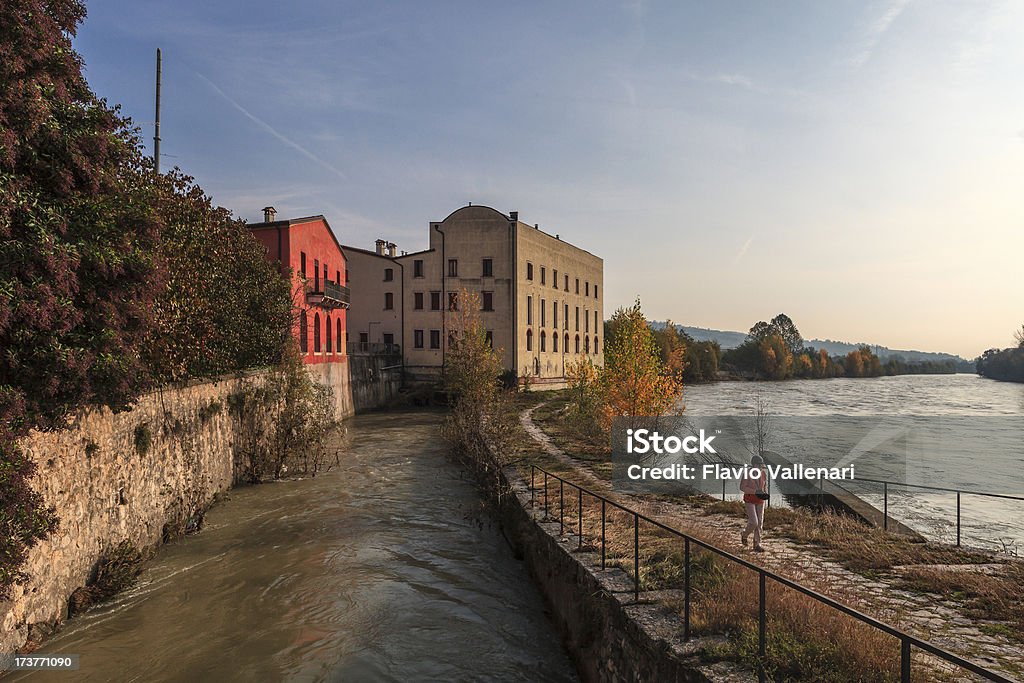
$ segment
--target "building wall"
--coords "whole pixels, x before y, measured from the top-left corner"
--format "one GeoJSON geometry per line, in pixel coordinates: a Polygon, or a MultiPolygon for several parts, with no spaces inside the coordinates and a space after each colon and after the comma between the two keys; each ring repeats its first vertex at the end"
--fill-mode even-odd
{"type": "Polygon", "coordinates": [[[369,344],[385,344],[385,335],[392,335],[393,343],[404,347],[402,324],[402,264],[392,258],[371,253],[357,248],[345,247],[352,295],[352,304],[347,313],[347,320],[349,333],[348,342],[359,343],[364,333],[369,344]],[[386,294],[391,294],[392,308],[388,311],[386,304],[386,294]],[[391,270],[393,278],[389,281],[385,279],[387,269],[391,270]]]}

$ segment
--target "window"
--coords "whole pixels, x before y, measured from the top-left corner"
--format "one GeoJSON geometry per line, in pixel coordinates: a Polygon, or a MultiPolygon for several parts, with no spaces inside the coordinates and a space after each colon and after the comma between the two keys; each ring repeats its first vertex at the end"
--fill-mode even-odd
{"type": "Polygon", "coordinates": [[[350,281],[350,273],[348,268],[346,268],[345,273],[345,283],[351,282],[350,281]]]}
{"type": "Polygon", "coordinates": [[[383,333],[383,341],[386,346],[392,346],[394,343],[394,337],[393,333],[383,333]]]}
{"type": "Polygon", "coordinates": [[[594,338],[594,353],[595,355],[599,354],[599,345],[598,338],[596,335],[594,338]]]}
{"type": "Polygon", "coordinates": [[[564,290],[565,292],[569,292],[569,276],[565,274],[564,279],[564,290]]]}
{"type": "Polygon", "coordinates": [[[300,252],[300,260],[301,274],[304,280],[307,276],[307,261],[305,252],[300,252]]]}
{"type": "Polygon", "coordinates": [[[448,259],[448,277],[458,277],[458,263],[457,259],[448,259]]]}
{"type": "Polygon", "coordinates": [[[588,280],[585,284],[585,294],[588,298],[590,295],[590,284],[588,280]]]}
{"type": "Polygon", "coordinates": [[[315,258],[314,263],[314,291],[318,292],[321,291],[320,289],[319,272],[320,274],[319,260],[315,258]]]}
{"type": "Polygon", "coordinates": [[[430,330],[430,349],[440,349],[440,330],[430,330]]]}
{"type": "Polygon", "coordinates": [[[580,282],[578,278],[576,278],[575,281],[575,294],[579,295],[580,291],[580,282]]]}
{"type": "Polygon", "coordinates": [[[326,263],[323,266],[323,280],[325,284],[329,280],[328,273],[328,267],[326,263]]]}
{"type": "Polygon", "coordinates": [[[580,339],[579,335],[575,335],[575,352],[578,354],[580,351],[580,339]]]}
{"type": "Polygon", "coordinates": [[[553,315],[552,325],[556,330],[558,327],[558,311],[559,307],[557,301],[554,301],[552,309],[553,315]]]}
{"type": "Polygon", "coordinates": [[[341,324],[341,318],[339,317],[336,321],[336,337],[335,341],[336,343],[337,353],[341,354],[345,351],[344,342],[341,324]]]}
{"type": "Polygon", "coordinates": [[[556,353],[558,352],[558,342],[559,336],[557,332],[552,335],[552,351],[556,353]]]}
{"type": "Polygon", "coordinates": [[[308,352],[308,317],[307,313],[304,309],[300,314],[299,323],[299,341],[301,350],[304,354],[308,352]]]}
{"type": "Polygon", "coordinates": [[[540,336],[540,351],[545,353],[546,349],[546,333],[543,331],[541,331],[540,336]]]}
{"type": "Polygon", "coordinates": [[[321,353],[321,320],[318,312],[314,317],[314,353],[321,353]]]}
{"type": "Polygon", "coordinates": [[[579,307],[575,307],[575,329],[578,333],[579,329],[580,315],[580,311],[579,307]]]}
{"type": "Polygon", "coordinates": [[[528,262],[527,265],[527,274],[526,276],[527,280],[532,281],[533,279],[533,264],[528,262]]]}
{"type": "Polygon", "coordinates": [[[598,293],[598,286],[595,282],[594,289],[594,298],[597,299],[599,298],[598,293]]]}
{"type": "Polygon", "coordinates": [[[458,311],[458,293],[454,292],[448,292],[448,311],[458,311]]]}
{"type": "Polygon", "coordinates": [[[385,292],[384,309],[387,310],[393,310],[394,306],[394,294],[390,292],[385,292]]]}
{"type": "Polygon", "coordinates": [[[339,286],[340,285],[342,284],[341,275],[340,271],[336,271],[336,282],[339,286]]]}
{"type": "Polygon", "coordinates": [[[568,333],[564,334],[564,338],[563,353],[567,353],[569,350],[570,339],[568,333]]]}
{"type": "Polygon", "coordinates": [[[558,287],[558,273],[557,269],[553,269],[552,274],[552,283],[553,287],[557,289],[558,287]]]}
{"type": "Polygon", "coordinates": [[[482,277],[493,277],[493,260],[490,258],[484,258],[482,261],[482,277]]]}
{"type": "Polygon", "coordinates": [[[533,323],[533,314],[532,307],[533,301],[532,296],[527,296],[527,324],[529,325],[533,323]]]}
{"type": "Polygon", "coordinates": [[[326,318],[326,351],[328,354],[332,353],[332,322],[329,314],[326,318]]]}
{"type": "Polygon", "coordinates": [[[493,293],[485,290],[482,294],[482,311],[493,311],[493,293]]]}
{"type": "Polygon", "coordinates": [[[599,325],[598,316],[598,311],[594,309],[594,326],[593,328],[596,333],[598,330],[598,323],[599,325]]]}
{"type": "Polygon", "coordinates": [[[545,326],[546,314],[546,300],[541,298],[540,303],[540,326],[543,327],[545,326]]]}
{"type": "Polygon", "coordinates": [[[590,331],[590,323],[589,325],[590,318],[588,312],[584,308],[584,313],[585,331],[588,332],[590,331]]]}
{"type": "Polygon", "coordinates": [[[393,268],[385,268],[384,273],[384,281],[393,281],[394,277],[394,273],[393,268]]]}
{"type": "Polygon", "coordinates": [[[360,333],[360,344],[365,346],[369,343],[368,338],[368,333],[360,333]]]}
{"type": "Polygon", "coordinates": [[[431,311],[437,311],[441,310],[441,292],[435,291],[430,293],[431,297],[431,311]]]}
{"type": "Polygon", "coordinates": [[[424,297],[423,292],[414,292],[414,310],[423,310],[424,306],[424,297]]]}
{"type": "Polygon", "coordinates": [[[546,267],[542,266],[540,268],[540,281],[541,285],[545,285],[546,283],[546,267]]]}
{"type": "Polygon", "coordinates": [[[533,334],[532,330],[528,329],[526,333],[526,343],[527,351],[532,351],[533,347],[533,334]]]}
{"type": "Polygon", "coordinates": [[[488,329],[485,333],[485,339],[487,344],[489,348],[493,348],[493,331],[488,329]]]}
{"type": "MultiPolygon", "coordinates": [[[[563,327],[567,330],[569,326],[569,305],[565,303],[564,308],[564,312],[563,327]]],[[[568,346],[568,342],[566,340],[566,347],[568,346]]]]}
{"type": "Polygon", "coordinates": [[[589,338],[590,337],[586,336],[584,338],[584,342],[585,352],[588,353],[590,352],[590,343],[589,338]]]}
{"type": "Polygon", "coordinates": [[[424,330],[420,329],[414,329],[414,348],[421,349],[424,347],[424,330]]]}
{"type": "Polygon", "coordinates": [[[424,261],[421,259],[417,259],[413,261],[414,265],[414,277],[420,278],[424,277],[424,261]]]}

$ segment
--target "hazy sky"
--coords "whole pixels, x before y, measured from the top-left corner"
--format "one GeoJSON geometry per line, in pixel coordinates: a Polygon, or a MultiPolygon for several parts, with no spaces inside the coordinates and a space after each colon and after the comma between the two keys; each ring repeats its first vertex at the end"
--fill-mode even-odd
{"type": "Polygon", "coordinates": [[[428,223],[469,202],[511,211],[605,258],[606,313],[640,295],[649,317],[739,331],[784,310],[805,335],[976,355],[987,347],[1008,345],[1024,318],[1024,86],[1024,3],[848,2],[765,3],[411,2],[140,0],[130,3],[93,1],[77,40],[92,87],[139,123],[148,142],[152,136],[154,52],[164,52],[163,165],[181,165],[221,204],[252,221],[271,203],[282,217],[324,213],[342,241],[367,247],[382,236],[409,250],[426,247],[428,223]]]}

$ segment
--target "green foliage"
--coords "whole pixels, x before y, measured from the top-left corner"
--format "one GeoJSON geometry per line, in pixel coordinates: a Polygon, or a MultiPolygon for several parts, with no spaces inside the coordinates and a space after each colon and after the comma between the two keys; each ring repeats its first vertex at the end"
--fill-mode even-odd
{"type": "Polygon", "coordinates": [[[147,423],[142,423],[136,426],[134,437],[134,443],[136,451],[139,455],[144,456],[148,453],[151,447],[153,438],[152,432],[147,423]]]}
{"type": "Polygon", "coordinates": [[[991,349],[985,352],[977,361],[976,365],[977,373],[982,376],[1003,381],[1024,382],[1024,347],[1002,349],[991,349]]]}

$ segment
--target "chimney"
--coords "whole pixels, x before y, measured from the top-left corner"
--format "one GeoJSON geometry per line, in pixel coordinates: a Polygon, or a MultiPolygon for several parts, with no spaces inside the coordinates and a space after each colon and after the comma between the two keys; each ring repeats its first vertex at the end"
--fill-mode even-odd
{"type": "Polygon", "coordinates": [[[397,245],[391,241],[386,244],[388,256],[393,257],[397,256],[397,245]]]}
{"type": "Polygon", "coordinates": [[[518,221],[518,211],[510,211],[509,215],[511,221],[516,222],[518,221]]]}
{"type": "Polygon", "coordinates": [[[275,221],[276,217],[276,209],[272,206],[267,206],[262,209],[264,216],[264,222],[268,222],[267,223],[275,221]]]}
{"type": "Polygon", "coordinates": [[[382,239],[377,239],[375,242],[375,253],[378,255],[384,255],[385,249],[387,242],[382,239]]]}

